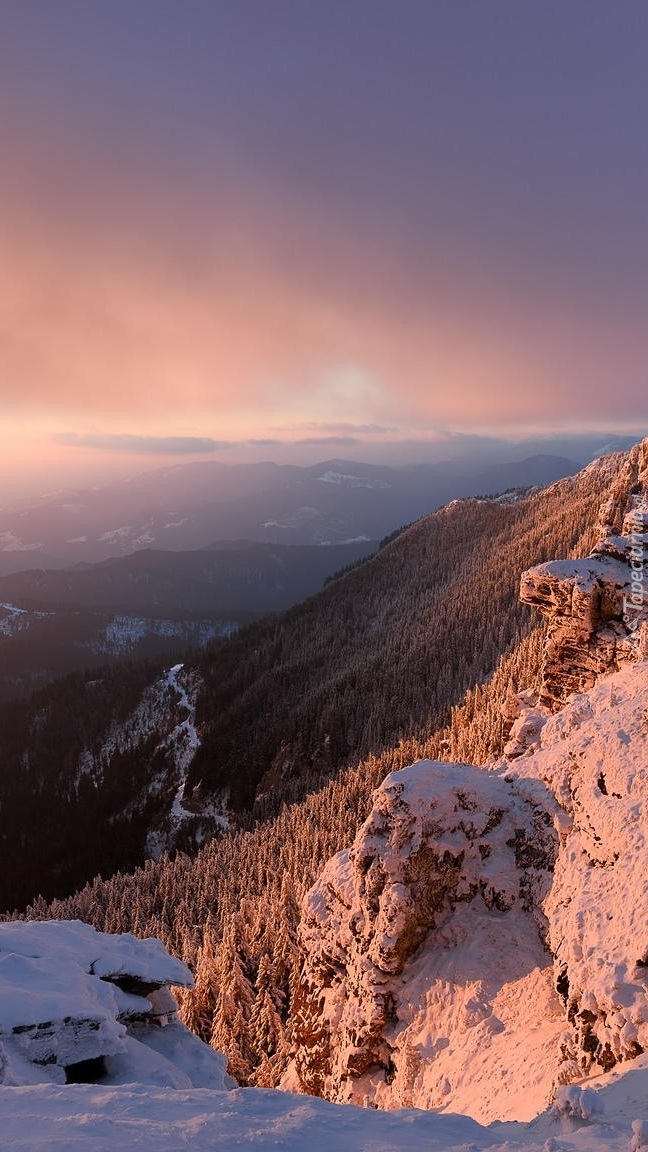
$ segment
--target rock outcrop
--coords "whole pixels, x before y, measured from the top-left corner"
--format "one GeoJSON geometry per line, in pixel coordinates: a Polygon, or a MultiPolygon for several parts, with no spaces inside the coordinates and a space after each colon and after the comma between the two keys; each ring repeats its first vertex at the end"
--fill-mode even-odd
{"type": "Polygon", "coordinates": [[[334,1099],[383,1107],[408,1105],[463,1111],[484,1122],[497,1118],[524,1119],[540,1110],[556,1085],[611,1068],[648,1048],[648,662],[639,661],[603,678],[587,693],[575,695],[557,715],[535,709],[523,751],[489,771],[465,765],[422,762],[389,776],[375,794],[374,809],[349,850],[334,856],[305,900],[299,937],[304,959],[300,1000],[294,1022],[293,1086],[334,1099]]]}
{"type": "Polygon", "coordinates": [[[560,560],[539,565],[522,574],[520,594],[522,601],[537,608],[548,621],[541,701],[553,710],[562,706],[572,692],[580,692],[592,687],[598,677],[644,657],[647,653],[648,591],[648,439],[633,449],[609,499],[601,509],[599,525],[601,536],[591,555],[586,560],[560,560]]]}
{"type": "Polygon", "coordinates": [[[536,912],[548,887],[558,841],[551,815],[553,800],[544,788],[525,782],[522,788],[470,766],[424,761],[389,776],[375,794],[374,808],[350,850],[333,858],[305,901],[299,937],[305,960],[300,1001],[293,1021],[297,1047],[294,1071],[301,1089],[333,1099],[388,1107],[406,1103],[424,1107],[458,1106],[456,1093],[472,1082],[463,1107],[483,1121],[502,1113],[502,1096],[521,1080],[523,1091],[507,1108],[511,1117],[523,1118],[546,1100],[557,1060],[563,1026],[559,1003],[552,986],[551,962],[539,938],[544,926],[536,912]],[[525,1004],[530,995],[541,1008],[544,1029],[538,1045],[545,1057],[527,1068],[511,1057],[511,1049],[529,1029],[525,1004]],[[500,1072],[497,1100],[478,1089],[488,1066],[500,1072]]]}
{"type": "Polygon", "coordinates": [[[0,1084],[104,1080],[147,1080],[176,1087],[190,1087],[197,1077],[199,1086],[226,1087],[231,1083],[224,1070],[225,1059],[200,1042],[177,1019],[177,1006],[169,985],[192,987],[192,975],[183,963],[168,954],[159,940],[101,933],[78,921],[15,922],[0,923],[0,1084]]]}

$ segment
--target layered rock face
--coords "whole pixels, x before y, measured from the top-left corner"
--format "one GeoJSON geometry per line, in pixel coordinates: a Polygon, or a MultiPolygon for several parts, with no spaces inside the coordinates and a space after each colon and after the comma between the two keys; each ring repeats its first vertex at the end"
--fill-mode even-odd
{"type": "Polygon", "coordinates": [[[584,560],[561,560],[537,566],[522,574],[520,594],[522,601],[537,608],[548,621],[541,701],[552,709],[562,706],[572,692],[589,689],[598,677],[647,655],[648,589],[648,439],[631,450],[625,469],[600,515],[601,538],[590,557],[584,560]]]}
{"type": "Polygon", "coordinates": [[[544,787],[524,781],[520,786],[470,766],[423,761],[388,777],[376,792],[374,808],[350,849],[333,858],[305,901],[300,936],[305,961],[301,998],[293,1023],[297,1049],[294,1069],[300,1089],[338,1100],[392,1107],[408,1104],[466,1110],[484,1121],[505,1113],[515,1119],[532,1115],[547,1101],[564,1026],[560,1005],[553,988],[551,963],[541,943],[542,919],[536,912],[549,884],[558,840],[552,821],[553,800],[544,787]],[[532,1066],[515,1056],[530,1028],[537,1031],[537,1062],[532,1066]],[[529,1023],[527,1006],[530,997],[540,1012],[540,1023],[529,1023]],[[483,1088],[496,1072],[497,1092],[483,1088]]]}

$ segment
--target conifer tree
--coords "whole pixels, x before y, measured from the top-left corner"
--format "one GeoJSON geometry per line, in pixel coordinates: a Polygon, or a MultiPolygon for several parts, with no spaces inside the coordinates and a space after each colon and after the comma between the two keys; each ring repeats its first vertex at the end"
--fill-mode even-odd
{"type": "Polygon", "coordinates": [[[214,978],[218,980],[218,986],[215,990],[215,1003],[209,1040],[211,1046],[227,1055],[230,1074],[241,1084],[246,1084],[251,1073],[254,1057],[248,1037],[250,1017],[254,1000],[254,994],[240,954],[235,933],[235,919],[228,923],[218,954],[218,962],[214,971],[214,978]]]}

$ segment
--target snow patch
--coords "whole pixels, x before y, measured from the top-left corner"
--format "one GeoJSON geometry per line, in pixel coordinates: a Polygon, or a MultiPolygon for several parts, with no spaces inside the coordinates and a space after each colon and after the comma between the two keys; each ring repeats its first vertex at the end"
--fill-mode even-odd
{"type": "Polygon", "coordinates": [[[12,531],[7,530],[0,532],[0,551],[7,552],[26,552],[35,551],[44,548],[43,542],[32,543],[30,544],[26,543],[12,531]]]}
{"type": "Polygon", "coordinates": [[[347,485],[354,488],[361,488],[381,490],[389,489],[393,486],[387,481],[338,472],[333,470],[329,470],[316,478],[321,482],[340,486],[347,485]]]}

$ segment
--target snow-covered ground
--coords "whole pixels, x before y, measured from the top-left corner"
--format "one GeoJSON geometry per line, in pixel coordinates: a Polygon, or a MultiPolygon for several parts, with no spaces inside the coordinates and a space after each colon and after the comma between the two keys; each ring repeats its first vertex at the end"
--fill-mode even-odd
{"type": "Polygon", "coordinates": [[[170,981],[191,982],[186,966],[168,955],[158,941],[102,934],[79,922],[14,923],[0,924],[0,1149],[15,1152],[98,1152],[102,1149],[208,1152],[220,1149],[283,1149],[289,1152],[420,1152],[635,1152],[648,1147],[648,1054],[584,1084],[559,1087],[555,1104],[529,1123],[495,1123],[486,1127],[465,1116],[412,1109],[385,1112],[269,1090],[235,1088],[224,1074],[224,1059],[179,1024],[161,1016],[158,987],[170,981]],[[97,1083],[64,1084],[64,1068],[93,1048],[107,1055],[97,1083]],[[58,1038],[51,1061],[39,1059],[33,1043],[36,1025],[58,1038]],[[82,1032],[75,1025],[98,1023],[82,1032]]]}
{"type": "Polygon", "coordinates": [[[0,603],[0,634],[11,636],[29,626],[30,622],[30,614],[24,609],[10,603],[0,603]]]}
{"type": "Polygon", "coordinates": [[[120,614],[115,616],[107,623],[103,637],[92,643],[91,648],[93,652],[114,655],[127,655],[133,652],[137,645],[147,637],[177,638],[186,646],[203,647],[216,636],[229,636],[238,630],[238,625],[234,620],[204,619],[189,620],[120,614]]]}
{"type": "Polygon", "coordinates": [[[221,803],[216,800],[200,806],[199,815],[208,824],[201,829],[195,822],[197,813],[183,800],[188,769],[200,744],[195,724],[195,707],[198,683],[183,676],[184,664],[178,663],[168,670],[160,683],[167,698],[169,692],[176,696],[182,717],[167,737],[163,746],[170,754],[175,767],[177,786],[164,828],[152,829],[147,838],[147,853],[156,860],[169,846],[187,821],[194,821],[193,834],[197,844],[207,835],[207,825],[210,831],[215,827],[227,830],[229,822],[226,816],[227,796],[223,794],[221,803]]]}
{"type": "Polygon", "coordinates": [[[291,1152],[409,1152],[637,1152],[648,1147],[648,1057],[640,1057],[629,1070],[602,1078],[584,1091],[573,1086],[564,1090],[563,1107],[547,1112],[529,1124],[495,1124],[486,1128],[465,1117],[412,1110],[385,1113],[267,1090],[239,1089],[228,1091],[166,1089],[135,1084],[15,1087],[0,1089],[0,1146],[15,1152],[98,1152],[103,1149],[124,1152],[178,1152],[185,1147],[195,1152],[242,1149],[281,1149],[291,1152]]]}

